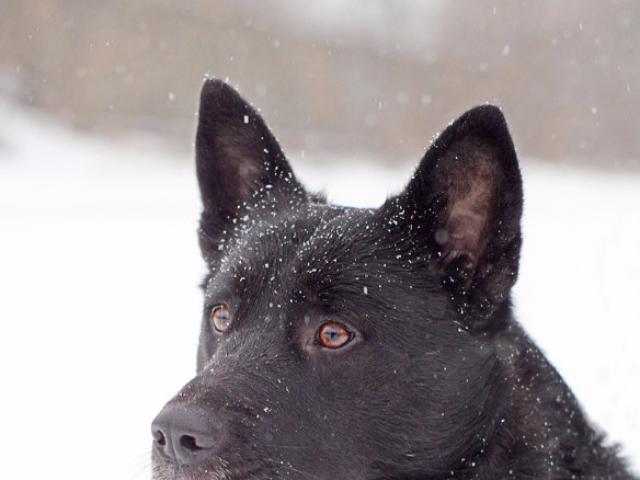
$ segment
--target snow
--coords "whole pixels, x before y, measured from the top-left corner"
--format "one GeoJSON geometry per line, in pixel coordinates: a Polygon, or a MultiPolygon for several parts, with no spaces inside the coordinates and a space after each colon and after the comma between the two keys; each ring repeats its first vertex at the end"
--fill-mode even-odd
{"type": "MultiPolygon", "coordinates": [[[[201,298],[197,286],[203,273],[195,233],[199,208],[193,164],[176,157],[158,144],[146,142],[112,142],[77,133],[7,103],[0,103],[0,360],[2,378],[0,454],[4,478],[131,479],[149,479],[150,421],[163,404],[193,374],[201,298]]],[[[517,314],[580,398],[591,418],[623,446],[636,471],[640,469],[639,356],[636,351],[640,322],[638,303],[640,272],[640,176],[550,167],[538,162],[524,162],[526,201],[522,271],[515,292],[517,314]]],[[[345,204],[374,207],[408,180],[412,168],[388,168],[379,163],[327,156],[313,158],[308,151],[305,160],[292,161],[301,179],[316,190],[324,188],[332,200],[345,204]]]]}

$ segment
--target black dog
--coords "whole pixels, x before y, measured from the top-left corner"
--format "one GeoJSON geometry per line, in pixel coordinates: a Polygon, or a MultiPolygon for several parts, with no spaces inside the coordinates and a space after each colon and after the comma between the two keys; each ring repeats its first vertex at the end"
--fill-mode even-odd
{"type": "Polygon", "coordinates": [[[203,287],[205,300],[196,376],[172,399],[153,422],[153,472],[156,479],[440,479],[632,479],[615,452],[589,424],[563,380],[513,319],[509,292],[517,278],[521,238],[522,185],[516,154],[502,113],[495,107],[483,106],[470,110],[449,126],[431,146],[405,190],[377,209],[357,209],[329,205],[300,186],[276,140],[257,113],[231,87],[213,79],[203,86],[196,145],[197,171],[203,204],[199,243],[210,270],[203,287]]]}

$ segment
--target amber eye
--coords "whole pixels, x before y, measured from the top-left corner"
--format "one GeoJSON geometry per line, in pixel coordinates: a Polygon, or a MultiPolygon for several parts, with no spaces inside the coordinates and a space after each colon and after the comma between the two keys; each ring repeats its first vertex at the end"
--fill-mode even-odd
{"type": "Polygon", "coordinates": [[[230,311],[226,305],[221,304],[214,307],[211,311],[210,316],[210,320],[211,324],[216,331],[223,333],[229,330],[231,326],[232,318],[230,311]]]}
{"type": "Polygon", "coordinates": [[[324,347],[331,349],[336,349],[344,346],[352,340],[355,335],[343,325],[336,322],[328,322],[321,326],[318,332],[318,343],[324,347]]]}

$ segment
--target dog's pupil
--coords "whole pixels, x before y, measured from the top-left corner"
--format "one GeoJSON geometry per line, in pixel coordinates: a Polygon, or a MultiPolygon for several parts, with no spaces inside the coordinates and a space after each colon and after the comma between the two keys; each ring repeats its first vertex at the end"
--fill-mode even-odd
{"type": "Polygon", "coordinates": [[[223,305],[215,308],[212,313],[212,318],[214,326],[216,329],[222,332],[227,331],[231,324],[231,318],[230,313],[227,307],[223,305]]]}
{"type": "Polygon", "coordinates": [[[322,329],[321,334],[324,339],[323,342],[328,346],[332,346],[336,347],[340,346],[345,343],[346,338],[347,334],[346,331],[338,326],[330,325],[325,325],[322,329]]]}

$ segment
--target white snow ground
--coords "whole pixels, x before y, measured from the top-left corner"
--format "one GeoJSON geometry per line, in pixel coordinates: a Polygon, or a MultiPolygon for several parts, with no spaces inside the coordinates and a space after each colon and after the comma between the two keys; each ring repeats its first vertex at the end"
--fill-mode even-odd
{"type": "MultiPolygon", "coordinates": [[[[0,107],[0,477],[14,480],[44,478],[129,480],[149,478],[149,422],[162,405],[193,374],[200,307],[197,285],[204,270],[199,259],[195,231],[199,205],[192,163],[175,159],[155,144],[113,144],[69,131],[32,112],[27,113],[5,102],[0,107]]],[[[640,176],[553,168],[530,162],[524,164],[526,199],[523,262],[515,297],[520,318],[573,388],[593,420],[609,433],[612,440],[621,442],[636,471],[640,470],[640,356],[637,351],[640,329],[640,176]]],[[[313,188],[325,187],[330,198],[340,203],[372,206],[380,203],[389,192],[397,191],[409,176],[409,168],[390,170],[374,163],[336,162],[326,159],[324,166],[293,162],[302,179],[313,188]]]]}

